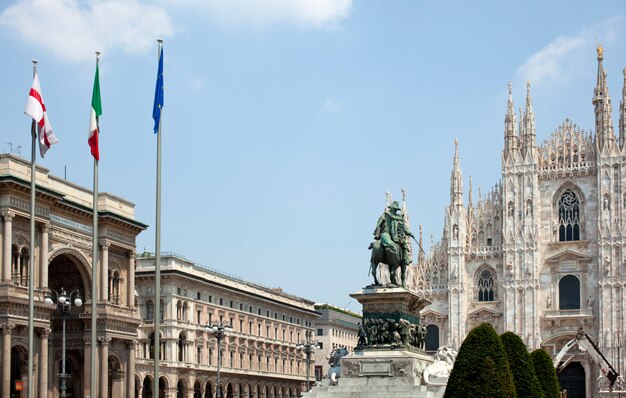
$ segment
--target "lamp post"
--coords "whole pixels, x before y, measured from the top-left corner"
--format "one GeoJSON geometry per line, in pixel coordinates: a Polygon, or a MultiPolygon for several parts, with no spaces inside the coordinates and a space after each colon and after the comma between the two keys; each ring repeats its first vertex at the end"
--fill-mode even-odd
{"type": "Polygon", "coordinates": [[[309,391],[310,389],[309,379],[310,371],[310,365],[311,355],[315,350],[320,348],[317,342],[311,339],[312,334],[310,330],[308,330],[305,335],[305,339],[300,342],[296,347],[297,349],[301,350],[305,353],[306,357],[306,390],[309,391]]]}
{"type": "Polygon", "coordinates": [[[232,326],[228,323],[220,322],[216,322],[210,325],[208,322],[205,326],[205,331],[214,335],[217,340],[217,352],[218,356],[217,361],[217,377],[216,398],[221,398],[220,372],[221,360],[221,355],[220,344],[223,337],[233,331],[232,326]]]}
{"type": "Polygon", "coordinates": [[[60,292],[55,291],[57,290],[46,291],[44,301],[48,305],[53,305],[55,302],[52,297],[52,293],[54,293],[56,297],[56,304],[58,309],[61,314],[62,322],[62,352],[61,373],[58,375],[60,379],[60,398],[64,398],[67,397],[66,391],[67,389],[66,379],[70,376],[66,374],[66,322],[69,316],[72,306],[78,307],[82,306],[83,302],[78,289],[74,290],[68,294],[62,286],[60,292]]]}

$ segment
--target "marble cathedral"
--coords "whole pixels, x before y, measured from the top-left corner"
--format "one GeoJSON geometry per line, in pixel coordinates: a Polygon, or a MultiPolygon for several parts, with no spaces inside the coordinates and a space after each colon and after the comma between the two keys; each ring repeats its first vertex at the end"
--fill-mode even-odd
{"type": "MultiPolygon", "coordinates": [[[[502,154],[502,179],[485,195],[474,201],[470,178],[467,204],[464,200],[463,180],[456,141],[451,177],[450,202],[446,209],[442,240],[432,246],[428,255],[420,253],[410,275],[410,287],[433,302],[422,312],[422,319],[429,332],[427,348],[433,350],[439,345],[448,345],[458,348],[470,329],[484,322],[492,324],[498,332],[512,331],[521,336],[530,350],[541,347],[555,356],[580,328],[597,340],[600,350],[619,373],[624,373],[624,330],[626,326],[624,310],[626,274],[626,68],[619,112],[618,136],[614,132],[611,101],[604,71],[602,47],[598,47],[597,82],[592,99],[595,115],[595,132],[587,132],[567,118],[543,143],[538,145],[529,83],[524,112],[515,113],[510,87],[504,130],[504,146],[502,154]]],[[[569,385],[573,396],[599,396],[601,378],[598,369],[587,353],[575,349],[566,356],[572,361],[560,375],[561,384],[569,385]]]]}

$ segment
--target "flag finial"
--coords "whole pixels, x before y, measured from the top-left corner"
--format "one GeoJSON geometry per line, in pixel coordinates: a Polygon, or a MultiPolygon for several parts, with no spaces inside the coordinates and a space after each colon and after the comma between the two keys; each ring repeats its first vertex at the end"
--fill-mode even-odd
{"type": "Polygon", "coordinates": [[[97,61],[99,61],[99,58],[102,53],[99,51],[95,51],[97,61]]]}

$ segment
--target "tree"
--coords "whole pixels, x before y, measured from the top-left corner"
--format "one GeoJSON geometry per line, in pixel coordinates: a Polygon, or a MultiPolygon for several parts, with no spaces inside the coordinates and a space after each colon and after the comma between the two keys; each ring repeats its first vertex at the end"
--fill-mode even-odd
{"type": "Polygon", "coordinates": [[[471,330],[461,345],[445,391],[444,398],[464,398],[468,397],[479,398],[516,398],[515,387],[505,351],[501,341],[491,324],[485,323],[471,330]]]}
{"type": "Polygon", "coordinates": [[[527,348],[519,336],[514,333],[509,331],[500,336],[501,340],[507,355],[507,359],[512,373],[518,398],[544,398],[544,394],[535,373],[533,363],[527,348]]]}
{"type": "Polygon", "coordinates": [[[549,354],[542,349],[537,349],[530,354],[533,364],[535,373],[546,398],[559,398],[560,394],[560,387],[555,367],[549,354]]]}

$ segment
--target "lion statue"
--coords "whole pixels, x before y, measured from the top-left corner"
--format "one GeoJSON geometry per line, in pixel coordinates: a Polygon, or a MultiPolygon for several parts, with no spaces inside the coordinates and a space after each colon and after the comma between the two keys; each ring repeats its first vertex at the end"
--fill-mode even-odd
{"type": "Polygon", "coordinates": [[[426,384],[436,386],[444,386],[446,385],[456,359],[458,352],[450,347],[446,346],[440,346],[437,350],[434,356],[434,362],[426,367],[423,372],[423,377],[426,384]]]}
{"type": "Polygon", "coordinates": [[[331,385],[337,385],[338,381],[337,380],[340,376],[341,367],[340,366],[340,359],[348,354],[348,350],[344,347],[339,347],[334,349],[333,349],[327,358],[329,362],[330,367],[328,373],[328,377],[330,380],[331,385]]]}

